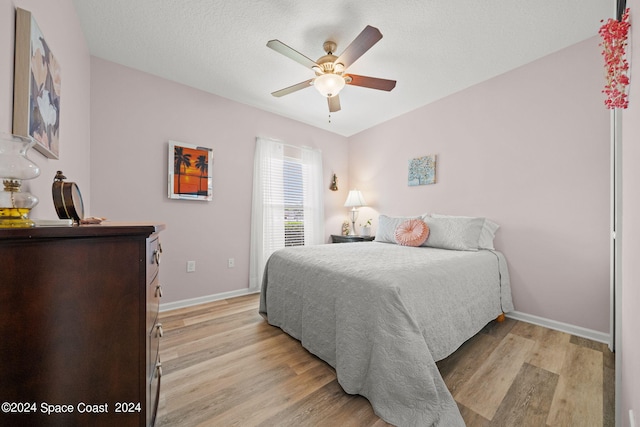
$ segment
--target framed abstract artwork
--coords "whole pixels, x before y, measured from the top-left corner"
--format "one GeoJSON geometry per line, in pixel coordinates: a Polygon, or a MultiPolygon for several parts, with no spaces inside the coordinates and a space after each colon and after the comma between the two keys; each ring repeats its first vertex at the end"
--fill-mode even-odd
{"type": "Polygon", "coordinates": [[[434,184],[436,183],[436,155],[428,155],[408,160],[408,185],[411,186],[434,184]]]}
{"type": "Polygon", "coordinates": [[[213,161],[213,149],[174,141],[169,141],[168,162],[168,197],[172,199],[178,199],[212,201],[213,185],[212,181],[213,161]]]}
{"type": "Polygon", "coordinates": [[[44,37],[31,13],[17,7],[16,15],[14,82],[13,133],[22,136],[29,136],[36,140],[34,148],[50,159],[59,159],[60,96],[61,90],[61,73],[60,66],[44,37]]]}

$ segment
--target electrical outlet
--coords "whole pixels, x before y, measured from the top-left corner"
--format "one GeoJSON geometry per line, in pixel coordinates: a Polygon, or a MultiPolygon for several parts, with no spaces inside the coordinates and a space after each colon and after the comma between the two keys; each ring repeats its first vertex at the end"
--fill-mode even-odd
{"type": "Polygon", "coordinates": [[[234,268],[235,266],[235,262],[234,258],[229,258],[228,261],[228,268],[234,268]]]}
{"type": "Polygon", "coordinates": [[[193,272],[195,272],[196,268],[196,261],[187,261],[187,271],[188,273],[193,272]]]}

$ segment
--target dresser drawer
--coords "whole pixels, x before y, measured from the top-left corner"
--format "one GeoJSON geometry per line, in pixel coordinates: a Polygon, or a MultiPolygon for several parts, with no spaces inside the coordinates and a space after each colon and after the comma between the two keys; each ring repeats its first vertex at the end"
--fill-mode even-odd
{"type": "Polygon", "coordinates": [[[146,322],[147,332],[150,333],[158,317],[160,300],[162,295],[162,287],[159,280],[158,275],[154,280],[148,283],[146,288],[146,322]]]}
{"type": "Polygon", "coordinates": [[[149,239],[147,250],[147,282],[151,282],[157,276],[161,259],[162,249],[158,235],[152,235],[149,239]]]}
{"type": "Polygon", "coordinates": [[[149,397],[147,400],[147,426],[154,426],[156,418],[159,401],[160,389],[162,373],[162,368],[159,353],[154,364],[154,368],[151,374],[149,385],[149,397]]]}
{"type": "Polygon", "coordinates": [[[153,376],[153,372],[157,361],[159,356],[159,350],[160,342],[163,332],[161,323],[155,323],[152,328],[148,336],[148,355],[147,378],[151,379],[153,376]]]}

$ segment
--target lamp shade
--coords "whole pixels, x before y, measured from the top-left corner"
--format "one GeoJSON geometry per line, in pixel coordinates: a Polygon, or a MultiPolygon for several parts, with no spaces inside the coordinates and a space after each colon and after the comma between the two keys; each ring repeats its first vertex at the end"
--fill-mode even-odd
{"type": "Polygon", "coordinates": [[[365,206],[366,204],[362,194],[359,190],[351,190],[348,195],[347,199],[344,205],[344,207],[358,207],[365,206]]]}
{"type": "Polygon", "coordinates": [[[343,77],[339,75],[335,74],[328,73],[319,76],[315,78],[313,83],[315,87],[323,96],[328,97],[332,97],[338,94],[342,89],[345,85],[345,81],[343,77]]]}

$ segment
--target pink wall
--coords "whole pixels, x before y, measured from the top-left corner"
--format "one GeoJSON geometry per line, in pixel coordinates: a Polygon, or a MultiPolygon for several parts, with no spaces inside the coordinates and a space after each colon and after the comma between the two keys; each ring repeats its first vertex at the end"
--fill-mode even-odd
{"type": "Polygon", "coordinates": [[[39,198],[39,203],[30,215],[34,218],[57,219],[51,195],[51,184],[57,170],[63,170],[70,181],[76,182],[82,191],[87,209],[90,209],[90,172],[89,168],[90,138],[90,55],[73,4],[71,0],[44,1],[32,0],[0,0],[0,101],[0,132],[11,133],[13,117],[13,73],[15,34],[15,8],[19,7],[31,12],[54,54],[60,63],[61,71],[60,160],[48,159],[35,150],[29,150],[29,156],[41,169],[41,176],[24,184],[25,188],[39,198]]]}
{"type": "MultiPolygon", "coordinates": [[[[623,111],[622,154],[623,158],[622,172],[623,176],[622,183],[622,327],[622,366],[616,368],[622,370],[621,417],[625,427],[629,425],[628,411],[633,408],[637,426],[640,421],[640,335],[638,331],[640,324],[640,265],[638,261],[640,256],[640,194],[637,189],[640,182],[640,122],[640,81],[640,66],[639,59],[636,55],[631,61],[631,80],[629,99],[629,108],[623,111]]],[[[631,0],[626,2],[631,11],[632,26],[640,21],[639,1],[631,0]]],[[[630,46],[640,46],[640,30],[632,28],[630,46]]]]}
{"type": "Polygon", "coordinates": [[[325,208],[327,236],[338,231],[346,211],[342,206],[349,189],[342,185],[338,193],[329,190],[331,174],[335,172],[345,183],[347,175],[347,139],[313,127],[97,58],[92,58],[91,100],[92,122],[91,135],[92,195],[92,214],[114,220],[157,221],[166,223],[168,227],[162,238],[164,251],[162,279],[165,291],[163,303],[247,289],[248,285],[253,156],[256,136],[272,137],[293,145],[304,145],[322,149],[325,174],[325,208]],[[213,148],[213,202],[173,200],[167,198],[168,139],[213,148]],[[196,273],[186,273],[186,260],[196,260],[196,273]],[[227,268],[227,258],[235,258],[235,269],[227,268]]]}
{"type": "MultiPolygon", "coordinates": [[[[339,175],[340,192],[325,192],[326,234],[337,232],[346,214],[342,206],[348,189],[358,186],[373,207],[363,209],[361,219],[383,213],[403,215],[430,212],[486,216],[502,224],[495,245],[509,257],[516,310],[604,332],[608,331],[609,115],[602,107],[601,57],[594,38],[347,139],[314,128],[95,58],[91,59],[71,0],[0,0],[0,88],[0,131],[11,133],[15,6],[31,11],[62,66],[61,160],[49,160],[33,150],[29,155],[41,167],[43,175],[26,186],[41,199],[32,216],[37,218],[56,218],[49,191],[53,176],[59,168],[81,187],[88,213],[116,220],[165,221],[163,277],[166,302],[244,289],[248,281],[249,227],[252,156],[256,134],[323,149],[326,186],[333,171],[339,175]],[[214,202],[168,201],[166,197],[167,139],[214,147],[214,202]],[[429,153],[439,154],[438,185],[409,188],[406,184],[406,160],[429,153]],[[197,260],[197,273],[185,274],[185,260],[197,260]],[[236,269],[225,268],[228,257],[236,258],[236,269]]],[[[640,181],[640,126],[638,122],[640,89],[632,84],[630,109],[624,111],[623,144],[623,279],[622,412],[623,426],[628,426],[627,410],[640,408],[640,339],[635,330],[640,322],[640,266],[637,261],[640,250],[640,199],[635,184],[640,181]]],[[[632,10],[637,0],[629,0],[633,20],[640,21],[640,14],[632,10]]],[[[640,45],[640,32],[634,31],[632,45],[640,45]]]]}
{"type": "Polygon", "coordinates": [[[602,104],[602,65],[596,37],[360,133],[349,138],[350,184],[361,189],[371,207],[369,214],[415,215],[427,212],[488,217],[501,225],[496,238],[496,247],[504,253],[509,263],[516,311],[607,333],[609,329],[609,116],[602,104]],[[416,187],[407,186],[407,160],[428,154],[438,154],[437,185],[416,187]]]}

